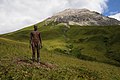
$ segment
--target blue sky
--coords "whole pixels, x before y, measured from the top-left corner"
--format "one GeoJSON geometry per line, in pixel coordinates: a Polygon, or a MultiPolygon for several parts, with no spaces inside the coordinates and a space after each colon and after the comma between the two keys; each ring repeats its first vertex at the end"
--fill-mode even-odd
{"type": "Polygon", "coordinates": [[[104,13],[104,15],[108,16],[118,13],[120,13],[120,0],[110,0],[107,2],[108,10],[107,9],[104,13]]]}

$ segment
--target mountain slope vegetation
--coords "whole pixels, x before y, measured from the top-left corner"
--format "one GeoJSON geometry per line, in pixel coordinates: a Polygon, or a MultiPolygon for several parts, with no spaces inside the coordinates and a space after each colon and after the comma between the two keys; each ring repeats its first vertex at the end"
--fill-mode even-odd
{"type": "Polygon", "coordinates": [[[30,26],[17,31],[5,34],[0,35],[0,79],[3,80],[120,80],[120,28],[119,24],[120,22],[114,19],[102,16],[101,14],[95,12],[91,12],[87,10],[65,10],[65,12],[59,13],[57,15],[47,19],[35,25],[39,26],[38,27],[38,31],[40,31],[42,36],[43,48],[42,48],[40,53],[41,57],[41,63],[33,63],[31,60],[32,53],[30,47],[29,41],[30,37],[30,32],[33,31],[33,26],[30,26]],[[84,15],[89,14],[93,16],[95,17],[84,16],[84,20],[80,15],[84,15]],[[79,24],[86,23],[86,19],[91,18],[91,19],[87,20],[87,24],[90,21],[90,25],[83,24],[82,26],[79,24]],[[98,25],[100,26],[96,25],[96,19],[100,24],[98,25]],[[74,24],[70,24],[71,21],[77,21],[73,23],[74,24]],[[71,13],[70,16],[66,14],[71,13]],[[92,22],[95,21],[92,24],[91,21],[92,18],[92,22]],[[113,25],[111,26],[106,26],[108,25],[113,25]],[[104,20],[100,21],[100,19],[104,20]],[[111,22],[113,23],[108,23],[111,22]]]}
{"type": "Polygon", "coordinates": [[[73,79],[77,80],[88,79],[95,80],[100,79],[107,80],[120,79],[119,75],[120,65],[120,36],[119,38],[120,30],[120,26],[89,26],[69,25],[67,26],[63,23],[59,23],[59,24],[52,22],[51,21],[48,25],[44,25],[45,21],[41,22],[42,23],[37,24],[39,28],[37,29],[41,32],[43,43],[43,47],[41,51],[41,60],[43,64],[39,65],[35,62],[34,65],[30,59],[31,55],[31,51],[29,47],[29,37],[30,33],[33,29],[33,26],[28,27],[11,33],[0,35],[0,45],[1,63],[0,72],[1,79],[33,79],[58,80],[62,80],[60,79],[67,80],[73,80],[73,79]],[[13,74],[17,74],[16,76],[13,74]]]}

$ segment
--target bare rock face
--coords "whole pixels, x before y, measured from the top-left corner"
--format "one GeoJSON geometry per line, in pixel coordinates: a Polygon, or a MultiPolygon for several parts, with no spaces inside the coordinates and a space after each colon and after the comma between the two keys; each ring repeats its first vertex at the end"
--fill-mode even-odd
{"type": "Polygon", "coordinates": [[[71,25],[75,25],[76,23],[76,25],[87,26],[92,26],[90,25],[95,26],[101,26],[116,25],[120,25],[120,21],[117,20],[113,18],[111,18],[104,16],[101,14],[94,11],[91,11],[87,9],[67,9],[54,15],[50,18],[47,20],[53,20],[54,22],[61,23],[66,23],[71,25]]]}

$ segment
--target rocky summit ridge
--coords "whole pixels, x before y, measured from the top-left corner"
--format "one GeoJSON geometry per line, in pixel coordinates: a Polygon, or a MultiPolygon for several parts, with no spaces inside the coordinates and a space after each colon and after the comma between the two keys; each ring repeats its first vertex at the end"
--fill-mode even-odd
{"type": "Polygon", "coordinates": [[[103,26],[116,25],[120,25],[120,21],[116,20],[116,19],[105,16],[97,12],[88,10],[89,9],[67,9],[63,11],[58,13],[47,19],[47,20],[51,20],[58,23],[66,23],[70,25],[74,25],[87,26],[103,26]]]}

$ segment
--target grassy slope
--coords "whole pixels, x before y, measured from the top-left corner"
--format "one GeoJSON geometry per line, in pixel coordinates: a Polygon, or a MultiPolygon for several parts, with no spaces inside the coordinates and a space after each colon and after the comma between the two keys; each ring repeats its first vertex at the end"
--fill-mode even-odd
{"type": "Polygon", "coordinates": [[[39,31],[41,31],[43,42],[43,46],[44,46],[41,52],[42,63],[43,62],[47,62],[52,64],[56,64],[58,67],[54,69],[40,68],[39,68],[33,64],[30,65],[32,66],[26,65],[18,65],[17,67],[17,62],[16,64],[18,58],[22,60],[28,60],[26,64],[32,62],[28,59],[31,57],[31,52],[29,48],[28,49],[29,43],[29,35],[32,30],[32,27],[25,28],[21,30],[3,35],[0,36],[0,41],[1,67],[1,71],[4,67],[5,69],[0,74],[2,78],[18,78],[34,79],[38,78],[45,79],[43,78],[50,79],[54,77],[54,79],[66,79],[70,78],[71,80],[76,79],[86,79],[84,78],[91,79],[104,79],[108,80],[119,79],[120,73],[120,72],[118,72],[120,69],[118,66],[120,65],[120,56],[120,51],[119,46],[120,48],[120,41],[119,43],[120,37],[119,38],[120,31],[120,27],[118,26],[104,27],[97,27],[93,26],[89,27],[71,26],[71,28],[68,28],[61,24],[53,26],[51,26],[51,24],[46,25],[48,26],[40,27],[44,25],[43,23],[39,23],[38,25],[39,27],[39,31]],[[17,75],[21,75],[19,76],[14,76],[14,75],[16,71],[18,67],[17,75]],[[4,72],[5,74],[6,70],[11,70],[6,73],[7,76],[5,77],[4,72]],[[41,75],[40,74],[42,75],[38,77],[37,75],[41,75]],[[26,75],[27,76],[22,76],[22,75],[26,75]],[[73,57],[71,56],[69,55],[73,55],[73,57]]]}

